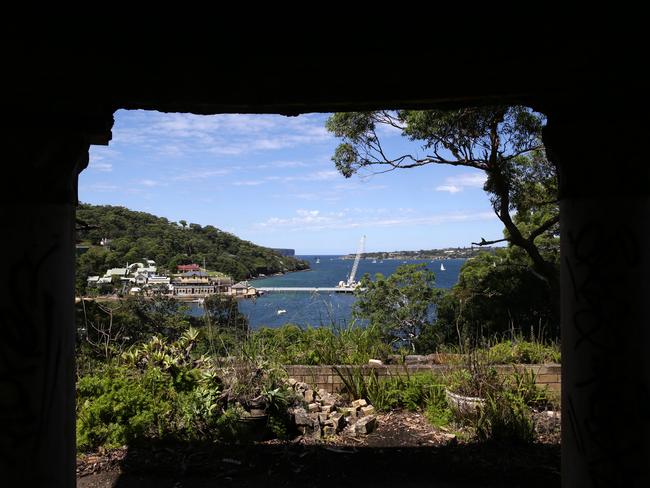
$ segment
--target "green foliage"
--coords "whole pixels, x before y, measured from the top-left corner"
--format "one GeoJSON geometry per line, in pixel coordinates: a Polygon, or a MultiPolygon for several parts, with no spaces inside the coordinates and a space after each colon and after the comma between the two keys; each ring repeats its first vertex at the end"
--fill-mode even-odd
{"type": "Polygon", "coordinates": [[[172,340],[178,339],[196,320],[186,314],[183,303],[166,296],[156,296],[149,299],[130,296],[120,300],[103,303],[85,300],[76,305],[76,319],[78,334],[78,352],[86,359],[95,359],[99,357],[106,359],[119,353],[130,346],[149,339],[154,335],[165,336],[172,340]],[[105,348],[109,349],[111,354],[106,354],[105,348]]]}
{"type": "Polygon", "coordinates": [[[263,328],[253,332],[250,340],[262,348],[278,362],[282,364],[307,364],[311,365],[326,364],[367,364],[369,359],[376,358],[385,358],[391,351],[390,347],[382,341],[380,330],[375,326],[361,327],[351,324],[346,327],[333,326],[316,328],[312,327],[301,328],[292,324],[287,324],[277,329],[263,328]]]}
{"type": "Polygon", "coordinates": [[[469,369],[464,368],[451,371],[446,377],[446,382],[449,390],[462,396],[475,397],[481,397],[501,389],[502,384],[497,372],[494,368],[488,367],[478,366],[470,364],[469,369]]]}
{"type": "Polygon", "coordinates": [[[536,385],[534,372],[515,369],[512,374],[501,376],[481,359],[476,358],[469,363],[469,368],[454,371],[446,377],[447,387],[450,391],[465,396],[482,398],[484,403],[477,411],[456,408],[452,409],[455,420],[462,425],[470,426],[479,440],[489,440],[512,443],[526,443],[534,441],[535,431],[530,408],[539,409],[556,406],[546,390],[540,388],[536,385]]]}
{"type": "Polygon", "coordinates": [[[296,402],[295,392],[283,385],[272,389],[268,388],[263,389],[262,395],[267,406],[266,411],[268,415],[268,426],[271,433],[274,437],[281,439],[287,439],[289,436],[293,427],[287,407],[291,404],[296,402]]]}
{"type": "Polygon", "coordinates": [[[515,248],[498,249],[495,253],[483,253],[465,263],[461,269],[458,282],[437,301],[437,309],[436,330],[444,342],[476,343],[488,337],[503,336],[521,336],[529,333],[537,340],[557,340],[559,336],[559,324],[556,319],[548,286],[531,269],[525,256],[521,251],[515,248]]]}
{"type": "Polygon", "coordinates": [[[204,320],[207,326],[215,327],[221,330],[231,331],[239,338],[246,336],[249,330],[248,322],[246,318],[239,310],[237,300],[231,296],[211,295],[206,298],[204,302],[204,320]]]}
{"type": "Polygon", "coordinates": [[[344,376],[345,393],[352,398],[365,398],[379,411],[387,411],[397,409],[406,409],[412,411],[421,410],[431,403],[439,403],[442,398],[444,402],[444,384],[441,378],[435,375],[426,373],[410,374],[405,369],[404,373],[387,377],[379,377],[372,369],[368,371],[360,367],[348,368],[341,372],[344,376]]]}
{"type": "Polygon", "coordinates": [[[222,387],[221,381],[210,368],[210,362],[205,357],[196,359],[191,355],[199,335],[197,330],[190,328],[182,333],[177,341],[171,343],[161,337],[154,337],[148,342],[132,348],[122,355],[123,364],[116,366],[110,365],[106,368],[80,378],[77,384],[77,440],[80,451],[100,447],[115,447],[129,443],[140,442],[147,438],[166,438],[195,439],[218,434],[213,431],[223,405],[220,395],[222,387]]]}
{"type": "Polygon", "coordinates": [[[240,312],[235,298],[221,295],[211,295],[204,300],[204,313],[199,323],[203,326],[202,340],[198,346],[199,351],[216,356],[227,356],[234,353],[246,339],[250,332],[247,318],[240,312]]]}
{"type": "MultiPolygon", "coordinates": [[[[508,270],[508,283],[511,275],[518,281],[529,282],[530,275],[539,281],[531,289],[536,296],[542,287],[550,297],[543,300],[543,304],[550,303],[554,328],[559,322],[559,209],[557,201],[557,178],[555,168],[546,157],[541,140],[541,132],[544,122],[542,115],[522,106],[486,106],[445,111],[441,110],[414,110],[380,111],[332,114],[325,127],[342,141],[332,158],[337,168],[346,178],[363,169],[384,171],[419,167],[431,164],[447,164],[472,168],[484,172],[486,177],[484,188],[490,198],[495,213],[504,225],[504,238],[512,247],[520,272],[508,270]],[[380,141],[381,126],[400,130],[403,136],[414,142],[413,151],[391,154],[380,141]]],[[[529,317],[518,318],[511,309],[511,316],[523,322],[529,317]]],[[[497,288],[498,292],[506,291],[507,285],[497,288]]],[[[445,304],[449,309],[455,305],[447,300],[445,304]]],[[[470,298],[457,296],[455,302],[470,298]]],[[[482,312],[481,317],[490,316],[482,312]]],[[[475,294],[483,291],[474,289],[475,294]]],[[[508,304],[515,305],[516,299],[508,304]]]]}
{"type": "Polygon", "coordinates": [[[107,371],[103,376],[90,376],[79,379],[77,386],[77,444],[79,450],[84,451],[101,446],[109,448],[119,446],[149,437],[161,435],[164,431],[162,422],[173,410],[165,384],[158,380],[153,374],[140,378],[132,376],[130,371],[123,368],[107,371]]]}
{"type": "Polygon", "coordinates": [[[385,339],[395,346],[404,345],[415,351],[418,338],[425,331],[432,328],[432,305],[437,292],[434,288],[434,274],[423,265],[403,265],[387,278],[379,273],[375,275],[375,280],[371,280],[368,274],[364,276],[356,294],[357,299],[354,305],[353,314],[356,318],[366,320],[373,326],[378,327],[385,339]]]}
{"type": "Polygon", "coordinates": [[[80,230],[77,238],[98,246],[102,238],[107,237],[111,239],[109,248],[92,247],[77,259],[77,287],[80,294],[85,291],[87,277],[91,275],[103,275],[107,269],[124,266],[126,262],[133,263],[146,258],[155,260],[159,268],[175,271],[176,265],[205,261],[208,268],[220,271],[238,280],[257,275],[306,269],[308,264],[291,257],[284,257],[267,248],[261,247],[209,225],[204,227],[180,221],[180,225],[144,212],[137,212],[121,207],[80,204],[77,209],[77,218],[92,225],[91,228],[80,230]]]}
{"type": "Polygon", "coordinates": [[[434,426],[439,428],[448,426],[452,422],[453,415],[446,402],[444,399],[441,401],[432,401],[426,404],[425,415],[428,421],[434,426]]]}
{"type": "Polygon", "coordinates": [[[536,342],[528,341],[513,341],[507,340],[494,345],[487,350],[488,361],[494,364],[538,364],[550,362],[555,363],[561,363],[561,355],[558,345],[547,345],[536,342]]]}
{"type": "Polygon", "coordinates": [[[531,443],[534,439],[535,433],[534,424],[531,417],[530,410],[523,397],[511,391],[506,390],[495,394],[487,394],[485,405],[476,424],[476,435],[479,440],[490,440],[499,442],[516,443],[531,443]]]}

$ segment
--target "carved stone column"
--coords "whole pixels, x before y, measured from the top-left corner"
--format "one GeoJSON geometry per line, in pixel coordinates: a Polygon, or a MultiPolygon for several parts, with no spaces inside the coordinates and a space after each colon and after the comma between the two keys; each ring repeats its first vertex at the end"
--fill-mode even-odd
{"type": "Polygon", "coordinates": [[[629,112],[619,113],[604,106],[585,105],[550,112],[544,140],[551,158],[558,167],[560,180],[561,243],[562,385],[562,478],[564,487],[648,487],[650,482],[650,165],[641,156],[646,153],[644,125],[631,121],[629,112]]]}
{"type": "Polygon", "coordinates": [[[103,138],[92,138],[80,130],[71,130],[64,122],[46,129],[16,122],[20,130],[2,134],[2,186],[0,190],[0,241],[2,272],[0,279],[0,476],[3,486],[75,487],[75,373],[74,360],[75,338],[74,307],[75,218],[77,174],[87,165],[89,143],[94,142],[107,142],[110,135],[110,121],[103,138]]]}

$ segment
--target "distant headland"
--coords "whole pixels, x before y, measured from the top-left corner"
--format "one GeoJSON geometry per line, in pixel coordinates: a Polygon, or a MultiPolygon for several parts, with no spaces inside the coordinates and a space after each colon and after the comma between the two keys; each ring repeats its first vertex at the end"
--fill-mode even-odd
{"type": "MultiPolygon", "coordinates": [[[[374,259],[389,260],[393,259],[400,260],[415,260],[419,259],[434,260],[443,260],[450,259],[469,258],[474,257],[480,253],[485,252],[493,252],[498,248],[487,246],[474,246],[470,247],[457,247],[438,249],[410,251],[374,252],[364,253],[360,256],[364,259],[374,259]]],[[[355,254],[342,255],[342,259],[355,259],[355,254]]]]}
{"type": "Polygon", "coordinates": [[[271,248],[271,250],[281,255],[281,256],[290,257],[294,257],[295,255],[295,250],[293,249],[275,248],[271,248]]]}

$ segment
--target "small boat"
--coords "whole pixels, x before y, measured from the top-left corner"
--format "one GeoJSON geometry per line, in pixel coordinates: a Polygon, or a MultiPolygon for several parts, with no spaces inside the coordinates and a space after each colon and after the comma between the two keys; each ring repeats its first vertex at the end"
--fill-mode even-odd
{"type": "Polygon", "coordinates": [[[375,259],[373,259],[372,263],[375,264],[377,263],[377,260],[375,259]]]}
{"type": "Polygon", "coordinates": [[[316,264],[320,264],[320,260],[317,256],[315,263],[316,264]]]}
{"type": "Polygon", "coordinates": [[[441,271],[445,271],[445,268],[443,263],[441,263],[440,270],[441,271]]]}
{"type": "Polygon", "coordinates": [[[286,310],[282,309],[278,309],[280,310],[277,310],[277,315],[280,315],[286,313],[286,310]]]}

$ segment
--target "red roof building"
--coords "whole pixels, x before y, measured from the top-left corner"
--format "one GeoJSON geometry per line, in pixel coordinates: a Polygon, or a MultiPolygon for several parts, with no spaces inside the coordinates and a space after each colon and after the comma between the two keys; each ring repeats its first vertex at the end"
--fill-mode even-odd
{"type": "Polygon", "coordinates": [[[198,271],[200,271],[200,268],[198,264],[190,264],[186,265],[178,265],[177,268],[179,272],[198,271]]]}

